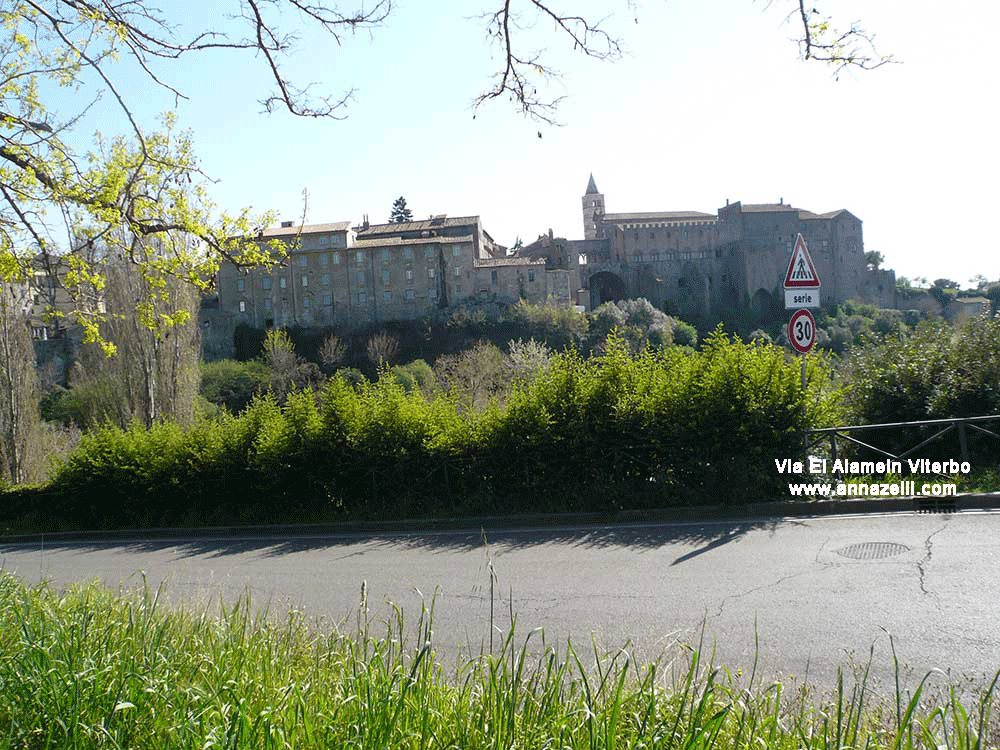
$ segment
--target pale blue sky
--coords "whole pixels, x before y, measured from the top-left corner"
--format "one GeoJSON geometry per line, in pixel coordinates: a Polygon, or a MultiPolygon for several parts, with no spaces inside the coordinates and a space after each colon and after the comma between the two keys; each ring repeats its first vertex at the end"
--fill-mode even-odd
{"type": "MultiPolygon", "coordinates": [[[[340,49],[322,35],[306,34],[292,63],[299,82],[317,81],[329,91],[357,90],[345,121],[300,120],[285,114],[260,115],[257,100],[268,92],[260,59],[217,54],[160,70],[191,99],[179,105],[179,124],[192,128],[205,171],[218,180],[211,193],[223,208],[275,209],[287,220],[300,217],[302,189],[309,190],[308,222],[386,220],[393,199],[403,194],[416,216],[479,214],[494,239],[510,246],[518,235],[527,242],[549,229],[569,238],[581,238],[580,196],[592,171],[610,212],[691,209],[711,212],[729,200],[788,203],[819,212],[846,207],[864,221],[866,249],[882,251],[889,266],[906,276],[948,277],[966,284],[974,273],[1000,278],[1000,252],[991,225],[998,203],[997,89],[992,51],[1000,21],[1000,2],[865,1],[825,0],[826,9],[845,24],[859,17],[877,36],[880,51],[894,53],[903,63],[834,80],[828,67],[798,62],[793,25],[782,24],[789,5],[737,0],[646,0],[633,12],[615,0],[558,0],[564,7],[601,16],[614,12],[608,27],[623,36],[629,54],[614,64],[575,57],[542,21],[533,31],[537,44],[557,44],[551,62],[566,73],[550,90],[567,97],[558,115],[564,127],[542,126],[524,119],[505,101],[488,104],[473,121],[470,101],[488,85],[493,63],[477,14],[491,5],[484,2],[398,0],[386,27],[345,40],[340,49]]],[[[174,105],[172,97],[136,77],[124,77],[123,85],[146,119],[174,105]]],[[[112,131],[102,104],[84,127],[112,131]]],[[[208,14],[227,6],[222,0],[198,4],[208,14]]],[[[289,16],[288,29],[301,23],[289,16]]]]}

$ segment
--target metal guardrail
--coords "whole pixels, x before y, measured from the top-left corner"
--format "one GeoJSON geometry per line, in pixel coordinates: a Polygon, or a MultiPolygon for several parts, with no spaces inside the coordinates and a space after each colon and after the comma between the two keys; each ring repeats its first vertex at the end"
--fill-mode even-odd
{"type": "Polygon", "coordinates": [[[1000,415],[985,416],[862,425],[846,426],[806,430],[806,453],[825,439],[830,441],[831,458],[836,461],[838,457],[837,439],[840,438],[868,449],[894,460],[903,460],[925,446],[940,439],[954,430],[958,435],[962,462],[969,461],[967,430],[972,430],[1000,439],[1000,434],[984,428],[979,424],[994,421],[1000,422],[1000,415]],[[915,446],[897,455],[853,437],[850,433],[872,430],[923,426],[941,427],[938,431],[915,446]]]}

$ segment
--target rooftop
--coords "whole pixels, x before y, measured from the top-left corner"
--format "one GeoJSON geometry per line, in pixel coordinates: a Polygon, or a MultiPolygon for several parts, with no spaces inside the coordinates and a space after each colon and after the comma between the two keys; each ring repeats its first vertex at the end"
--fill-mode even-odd
{"type": "Polygon", "coordinates": [[[359,237],[436,229],[444,227],[451,227],[471,225],[479,222],[479,216],[451,217],[440,215],[425,220],[408,222],[377,224],[364,228],[359,227],[357,233],[359,237]]]}
{"type": "Polygon", "coordinates": [[[261,236],[270,238],[295,236],[300,233],[305,234],[311,234],[329,232],[340,232],[350,230],[352,222],[348,221],[318,224],[304,225],[294,223],[290,226],[283,226],[265,229],[261,236]]]}
{"type": "Polygon", "coordinates": [[[473,235],[462,235],[464,236],[444,237],[440,236],[434,237],[402,238],[395,236],[372,238],[368,237],[356,240],[350,249],[359,249],[392,246],[419,245],[424,244],[473,242],[473,235]]]}
{"type": "Polygon", "coordinates": [[[696,220],[714,220],[717,215],[696,211],[662,211],[654,212],[608,213],[603,215],[604,220],[614,223],[620,223],[630,221],[673,221],[696,220]]]}

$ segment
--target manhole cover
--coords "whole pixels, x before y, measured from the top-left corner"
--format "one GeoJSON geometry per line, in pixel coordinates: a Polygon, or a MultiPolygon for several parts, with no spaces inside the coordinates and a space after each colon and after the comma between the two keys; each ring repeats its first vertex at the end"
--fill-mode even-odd
{"type": "Polygon", "coordinates": [[[840,555],[848,558],[860,560],[882,559],[898,555],[907,552],[910,548],[902,544],[886,542],[864,542],[850,545],[835,551],[840,555]]]}

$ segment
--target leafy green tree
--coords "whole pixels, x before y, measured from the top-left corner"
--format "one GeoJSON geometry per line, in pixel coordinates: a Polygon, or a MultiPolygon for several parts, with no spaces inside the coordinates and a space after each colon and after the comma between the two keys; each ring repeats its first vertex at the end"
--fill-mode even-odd
{"type": "Polygon", "coordinates": [[[884,260],[882,253],[875,251],[867,251],[865,254],[866,263],[869,270],[878,271],[884,260]]]}
{"type": "Polygon", "coordinates": [[[411,222],[413,219],[412,211],[408,208],[405,198],[400,195],[393,203],[389,220],[390,223],[402,223],[411,222]]]}
{"type": "Polygon", "coordinates": [[[201,393],[209,402],[225,406],[227,410],[234,414],[239,413],[248,406],[254,397],[268,392],[271,382],[271,373],[266,364],[258,359],[242,362],[229,359],[206,363],[202,366],[201,393]]]}

